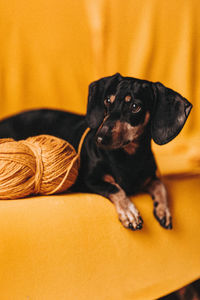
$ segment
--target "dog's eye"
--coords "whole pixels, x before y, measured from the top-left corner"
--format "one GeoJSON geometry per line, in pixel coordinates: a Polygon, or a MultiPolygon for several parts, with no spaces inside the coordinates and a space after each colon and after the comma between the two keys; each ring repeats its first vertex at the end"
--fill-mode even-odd
{"type": "Polygon", "coordinates": [[[104,105],[107,107],[114,103],[115,99],[116,96],[114,94],[110,94],[112,95],[107,96],[104,101],[104,105]]]}
{"type": "Polygon", "coordinates": [[[131,109],[133,113],[137,113],[141,110],[141,106],[139,104],[135,103],[133,103],[131,107],[131,109]]]}
{"type": "Polygon", "coordinates": [[[105,106],[109,106],[111,104],[111,100],[110,97],[106,97],[106,99],[104,101],[105,106]]]}

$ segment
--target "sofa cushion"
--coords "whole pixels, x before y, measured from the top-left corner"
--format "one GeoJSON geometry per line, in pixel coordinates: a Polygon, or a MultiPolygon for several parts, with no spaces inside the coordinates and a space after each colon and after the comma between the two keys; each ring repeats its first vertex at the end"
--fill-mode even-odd
{"type": "Polygon", "coordinates": [[[141,213],[144,220],[144,228],[140,231],[135,232],[125,229],[118,220],[114,207],[108,200],[98,195],[86,194],[73,194],[30,198],[18,200],[0,201],[0,235],[1,239],[0,248],[0,287],[2,299],[61,299],[130,300],[155,299],[176,289],[200,277],[200,221],[199,214],[200,210],[199,191],[200,178],[165,179],[169,190],[171,207],[173,218],[173,230],[166,230],[161,227],[152,215],[152,201],[148,195],[140,195],[132,198],[141,213]]]}

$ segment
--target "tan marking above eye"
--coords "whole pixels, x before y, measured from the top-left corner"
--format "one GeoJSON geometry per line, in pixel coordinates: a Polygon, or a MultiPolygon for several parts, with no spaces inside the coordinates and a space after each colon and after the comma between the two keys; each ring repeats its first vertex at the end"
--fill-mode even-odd
{"type": "Polygon", "coordinates": [[[129,95],[128,94],[125,98],[125,102],[130,102],[131,100],[131,96],[129,95]]]}
{"type": "Polygon", "coordinates": [[[113,103],[115,100],[116,95],[115,97],[115,95],[111,95],[110,98],[111,103],[113,103]]]}

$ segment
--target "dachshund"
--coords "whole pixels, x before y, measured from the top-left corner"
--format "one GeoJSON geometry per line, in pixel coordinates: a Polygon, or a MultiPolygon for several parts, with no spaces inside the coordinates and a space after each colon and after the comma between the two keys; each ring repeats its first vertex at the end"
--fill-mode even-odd
{"type": "Polygon", "coordinates": [[[84,141],[81,152],[81,164],[77,180],[71,190],[73,192],[97,193],[109,199],[115,206],[119,219],[124,227],[133,230],[141,230],[143,221],[138,210],[128,196],[141,192],[149,193],[153,200],[155,217],[163,228],[172,229],[172,219],[168,204],[166,187],[157,175],[157,166],[151,148],[151,140],[160,145],[166,144],[176,137],[183,127],[192,108],[192,104],[178,93],[160,83],[123,76],[118,73],[111,76],[105,77],[93,82],[89,86],[88,104],[86,116],[79,115],[59,110],[43,109],[26,111],[3,120],[0,123],[0,138],[6,138],[10,137],[16,140],[42,134],[50,134],[68,141],[77,149],[81,137],[86,128],[91,127],[84,141]]]}

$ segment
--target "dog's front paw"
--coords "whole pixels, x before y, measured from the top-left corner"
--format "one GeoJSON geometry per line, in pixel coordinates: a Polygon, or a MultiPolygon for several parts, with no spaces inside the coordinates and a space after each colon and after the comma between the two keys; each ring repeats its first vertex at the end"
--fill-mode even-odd
{"type": "Polygon", "coordinates": [[[172,219],[171,214],[168,207],[164,204],[156,202],[154,202],[154,215],[155,217],[163,228],[168,229],[172,229],[172,219]]]}
{"type": "Polygon", "coordinates": [[[134,205],[129,199],[127,202],[128,203],[118,203],[118,205],[116,205],[116,209],[119,217],[120,222],[122,223],[124,227],[129,229],[133,230],[133,231],[142,229],[143,220],[142,219],[138,211],[134,205]]]}

